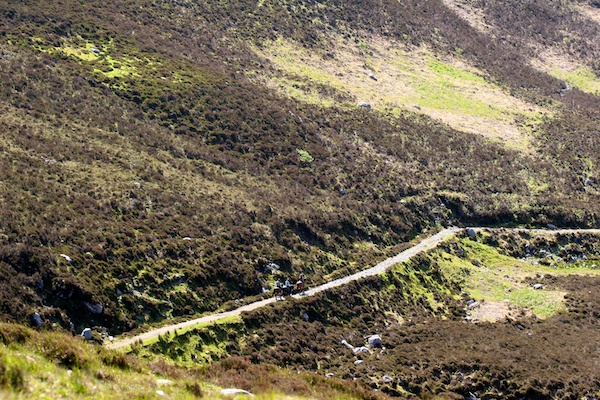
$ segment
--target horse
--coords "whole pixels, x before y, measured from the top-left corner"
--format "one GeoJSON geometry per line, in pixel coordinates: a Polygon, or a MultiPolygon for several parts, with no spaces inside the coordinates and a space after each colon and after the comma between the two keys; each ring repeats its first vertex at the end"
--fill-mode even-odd
{"type": "Polygon", "coordinates": [[[295,286],[295,290],[297,294],[298,293],[305,292],[306,290],[306,286],[303,280],[298,280],[295,286]]]}
{"type": "Polygon", "coordinates": [[[283,300],[285,296],[284,291],[282,287],[276,287],[273,289],[273,293],[276,300],[283,300]]]}

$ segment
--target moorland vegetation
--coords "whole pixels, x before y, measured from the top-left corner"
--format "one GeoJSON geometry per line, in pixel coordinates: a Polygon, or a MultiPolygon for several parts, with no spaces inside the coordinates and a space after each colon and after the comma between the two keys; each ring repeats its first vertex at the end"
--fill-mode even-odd
{"type": "MultiPolygon", "coordinates": [[[[309,275],[313,285],[353,272],[394,253],[412,238],[448,225],[597,227],[600,202],[598,167],[600,161],[599,28],[594,1],[388,1],[167,1],[0,1],[0,310],[3,320],[37,325],[31,315],[38,314],[44,327],[59,326],[79,332],[88,325],[117,334],[148,324],[215,310],[236,299],[262,295],[278,277],[265,271],[272,262],[280,266],[279,276],[309,275]],[[520,136],[518,144],[488,136],[472,125],[465,131],[436,117],[442,105],[463,101],[479,84],[531,108],[524,110],[495,108],[494,99],[477,99],[478,114],[488,125],[513,119],[512,126],[520,136]],[[335,60],[357,67],[367,84],[377,85],[370,72],[391,87],[404,84],[406,70],[416,75],[424,64],[428,73],[407,87],[422,97],[423,107],[374,97],[372,108],[356,106],[375,90],[326,68],[319,69],[318,58],[329,62],[335,60]],[[464,80],[470,83],[461,95],[439,99],[429,92],[452,93],[464,80]],[[291,63],[280,50],[293,49],[299,56],[291,63]],[[410,61],[423,52],[426,61],[410,61]]],[[[403,299],[390,298],[418,314],[438,315],[417,291],[403,299]]],[[[441,283],[427,289],[436,302],[453,304],[453,288],[441,283]]],[[[346,288],[349,299],[382,284],[375,278],[363,286],[346,288]]],[[[299,365],[306,360],[291,361],[278,355],[267,359],[281,365],[299,365]]],[[[340,309],[340,321],[368,315],[357,308],[354,317],[340,309]]]]}

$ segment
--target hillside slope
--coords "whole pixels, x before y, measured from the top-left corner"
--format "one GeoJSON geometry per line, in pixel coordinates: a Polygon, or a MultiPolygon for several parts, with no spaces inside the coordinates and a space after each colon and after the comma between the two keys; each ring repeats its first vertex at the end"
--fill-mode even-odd
{"type": "Polygon", "coordinates": [[[393,247],[430,228],[465,223],[579,226],[597,226],[599,134],[598,22],[589,3],[532,1],[511,9],[522,25],[534,27],[521,35],[496,10],[503,3],[416,2],[300,2],[87,1],[0,1],[0,132],[1,138],[0,217],[0,310],[4,319],[26,321],[37,311],[45,322],[80,328],[93,323],[119,333],[144,323],[218,308],[225,301],[259,294],[275,280],[264,268],[272,261],[281,267],[281,276],[294,276],[304,271],[316,283],[356,270],[397,250],[393,247]],[[546,54],[557,54],[583,69],[575,77],[540,65],[546,54]],[[371,102],[371,108],[359,107],[358,102],[371,102]]]}

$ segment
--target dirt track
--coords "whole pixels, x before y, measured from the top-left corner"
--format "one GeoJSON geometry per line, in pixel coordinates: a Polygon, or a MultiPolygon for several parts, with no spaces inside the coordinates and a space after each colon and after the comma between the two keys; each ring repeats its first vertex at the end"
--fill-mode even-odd
{"type": "MultiPolygon", "coordinates": [[[[403,251],[398,254],[383,261],[372,267],[359,272],[315,287],[308,290],[301,295],[295,295],[292,297],[299,298],[302,296],[310,296],[331,288],[337,287],[365,277],[381,274],[392,266],[401,262],[408,260],[417,254],[435,247],[444,240],[462,229],[453,227],[445,229],[430,237],[424,239],[417,244],[403,251]]],[[[113,349],[117,349],[129,346],[136,341],[150,339],[174,330],[181,329],[200,324],[213,322],[227,317],[240,315],[243,311],[250,311],[272,303],[276,301],[275,297],[270,298],[245,305],[233,310],[225,312],[213,314],[183,322],[166,326],[143,333],[133,337],[115,341],[107,345],[107,348],[113,349]]],[[[590,230],[564,229],[562,230],[529,230],[533,232],[547,232],[551,234],[563,234],[583,231],[587,232],[600,234],[600,230],[590,230]]],[[[472,228],[476,230],[482,230],[488,228],[472,228]]]]}

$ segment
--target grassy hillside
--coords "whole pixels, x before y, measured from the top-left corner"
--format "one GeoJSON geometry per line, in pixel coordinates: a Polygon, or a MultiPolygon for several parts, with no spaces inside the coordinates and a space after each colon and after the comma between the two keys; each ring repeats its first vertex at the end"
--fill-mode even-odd
{"type": "Polygon", "coordinates": [[[544,26],[543,37],[533,28],[517,38],[501,40],[510,26],[495,10],[497,4],[426,2],[278,2],[62,1],[49,3],[31,0],[23,3],[0,1],[0,136],[1,162],[0,195],[0,312],[5,320],[31,322],[31,313],[38,312],[46,325],[104,326],[116,334],[156,320],[214,310],[226,301],[259,294],[277,278],[263,271],[270,261],[281,265],[281,277],[307,273],[315,283],[367,266],[395,251],[394,246],[430,229],[451,224],[596,226],[598,205],[598,111],[597,20],[590,17],[590,5],[577,2],[530,2],[531,7],[513,7],[523,26],[544,26]],[[568,79],[536,64],[548,51],[557,52],[583,68],[585,80],[568,79]],[[465,14],[484,17],[485,30],[465,14]],[[551,41],[568,31],[568,41],[551,41]],[[362,101],[372,103],[370,110],[356,105],[362,101]],[[547,25],[545,17],[561,23],[547,25]]]}
{"type": "MultiPolygon", "coordinates": [[[[209,372],[216,364],[215,377],[227,366],[222,382],[229,382],[248,368],[248,360],[257,366],[266,363],[323,376],[333,376],[368,387],[392,397],[453,399],[466,398],[472,393],[479,398],[550,398],[563,399],[595,396],[600,392],[594,358],[590,356],[600,341],[597,330],[599,304],[597,289],[600,257],[597,235],[556,235],[502,232],[483,232],[472,238],[459,236],[409,262],[399,264],[380,277],[373,277],[299,301],[285,301],[242,315],[242,320],[199,328],[195,331],[162,337],[153,345],[132,349],[139,359],[160,360],[185,366],[210,365],[209,372]],[[343,344],[342,339],[357,347],[365,345],[369,335],[380,334],[384,347],[356,353],[343,344]]],[[[248,390],[260,387],[260,383],[249,379],[237,383],[248,390]]]]}

